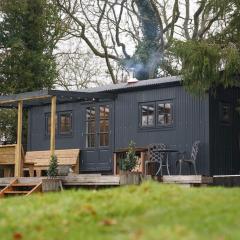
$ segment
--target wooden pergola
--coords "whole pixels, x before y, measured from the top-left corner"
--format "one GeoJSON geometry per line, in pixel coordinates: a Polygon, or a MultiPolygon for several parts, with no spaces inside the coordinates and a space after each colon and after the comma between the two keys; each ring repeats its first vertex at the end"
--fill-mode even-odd
{"type": "Polygon", "coordinates": [[[15,177],[21,177],[23,174],[23,163],[21,162],[22,158],[22,125],[23,109],[24,107],[28,108],[36,106],[47,105],[51,104],[51,120],[50,143],[50,149],[51,155],[55,155],[55,138],[56,132],[55,134],[56,117],[55,119],[56,113],[56,107],[57,103],[63,103],[81,101],[95,101],[99,99],[113,99],[115,98],[114,94],[108,93],[96,93],[82,92],[72,91],[50,90],[42,90],[38,91],[22,93],[4,96],[0,96],[0,108],[17,108],[18,110],[17,138],[16,154],[15,163],[14,173],[15,177]]]}

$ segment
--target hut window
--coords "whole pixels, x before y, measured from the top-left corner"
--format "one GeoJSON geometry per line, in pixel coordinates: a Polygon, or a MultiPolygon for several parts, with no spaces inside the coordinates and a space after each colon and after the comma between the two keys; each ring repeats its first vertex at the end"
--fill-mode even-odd
{"type": "Polygon", "coordinates": [[[229,103],[225,103],[221,102],[220,105],[220,119],[221,123],[226,124],[231,124],[232,116],[232,111],[231,104],[229,103]]]}
{"type": "Polygon", "coordinates": [[[157,121],[158,125],[163,126],[168,126],[172,124],[173,123],[172,108],[172,103],[170,102],[158,102],[157,107],[157,121]]]}
{"type": "MultiPolygon", "coordinates": [[[[46,136],[50,135],[51,129],[51,115],[52,114],[48,113],[46,114],[45,115],[45,135],[48,135],[46,136]]],[[[58,129],[57,125],[58,127],[57,120],[57,113],[56,115],[56,124],[55,129],[56,127],[56,133],[57,131],[57,127],[58,129]]]]}
{"type": "Polygon", "coordinates": [[[72,112],[62,112],[60,113],[59,114],[59,124],[60,126],[59,131],[60,129],[59,133],[62,134],[71,134],[72,132],[72,112]]]}
{"type": "Polygon", "coordinates": [[[140,122],[141,127],[153,127],[155,124],[155,103],[144,103],[140,105],[140,118],[141,124],[140,122]]]}
{"type": "Polygon", "coordinates": [[[173,126],[173,100],[164,100],[162,101],[150,102],[144,103],[140,103],[139,106],[139,126],[142,128],[152,128],[171,127],[173,126]]]}

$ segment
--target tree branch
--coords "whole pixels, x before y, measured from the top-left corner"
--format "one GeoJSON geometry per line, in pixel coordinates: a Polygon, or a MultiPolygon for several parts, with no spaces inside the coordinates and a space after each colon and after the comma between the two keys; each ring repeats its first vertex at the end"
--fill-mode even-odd
{"type": "Polygon", "coordinates": [[[194,27],[193,32],[192,39],[197,39],[198,35],[199,27],[199,17],[201,13],[202,13],[206,4],[206,0],[202,0],[199,7],[195,13],[194,16],[194,27]]]}
{"type": "Polygon", "coordinates": [[[188,26],[189,20],[190,15],[189,12],[190,5],[189,0],[185,0],[185,18],[183,26],[184,26],[184,31],[186,39],[189,40],[190,38],[188,26]]]}

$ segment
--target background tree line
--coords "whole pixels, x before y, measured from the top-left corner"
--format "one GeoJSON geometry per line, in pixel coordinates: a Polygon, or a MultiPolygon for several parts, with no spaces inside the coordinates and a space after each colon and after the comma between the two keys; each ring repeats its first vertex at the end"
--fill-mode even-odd
{"type": "MultiPolygon", "coordinates": [[[[53,1],[47,0],[1,0],[0,3],[0,87],[0,94],[3,95],[35,90],[40,89],[53,87],[57,76],[57,71],[56,60],[53,53],[59,40],[64,37],[64,27],[60,13],[53,1]]],[[[1,137],[13,143],[16,138],[16,124],[17,118],[15,110],[10,110],[0,109],[0,127],[1,137]]],[[[27,129],[26,122],[27,118],[26,109],[24,112],[24,139],[26,139],[27,129]]]]}

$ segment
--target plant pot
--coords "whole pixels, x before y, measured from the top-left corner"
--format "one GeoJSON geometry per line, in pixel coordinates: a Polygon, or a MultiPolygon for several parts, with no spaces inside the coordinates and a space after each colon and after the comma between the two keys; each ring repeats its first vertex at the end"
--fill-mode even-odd
{"type": "Polygon", "coordinates": [[[141,173],[135,172],[124,171],[120,171],[120,185],[137,185],[141,183],[142,175],[141,173]]]}
{"type": "Polygon", "coordinates": [[[61,191],[62,189],[62,183],[61,179],[55,178],[49,179],[51,178],[46,178],[48,179],[42,179],[42,191],[45,192],[54,192],[61,191]]]}

